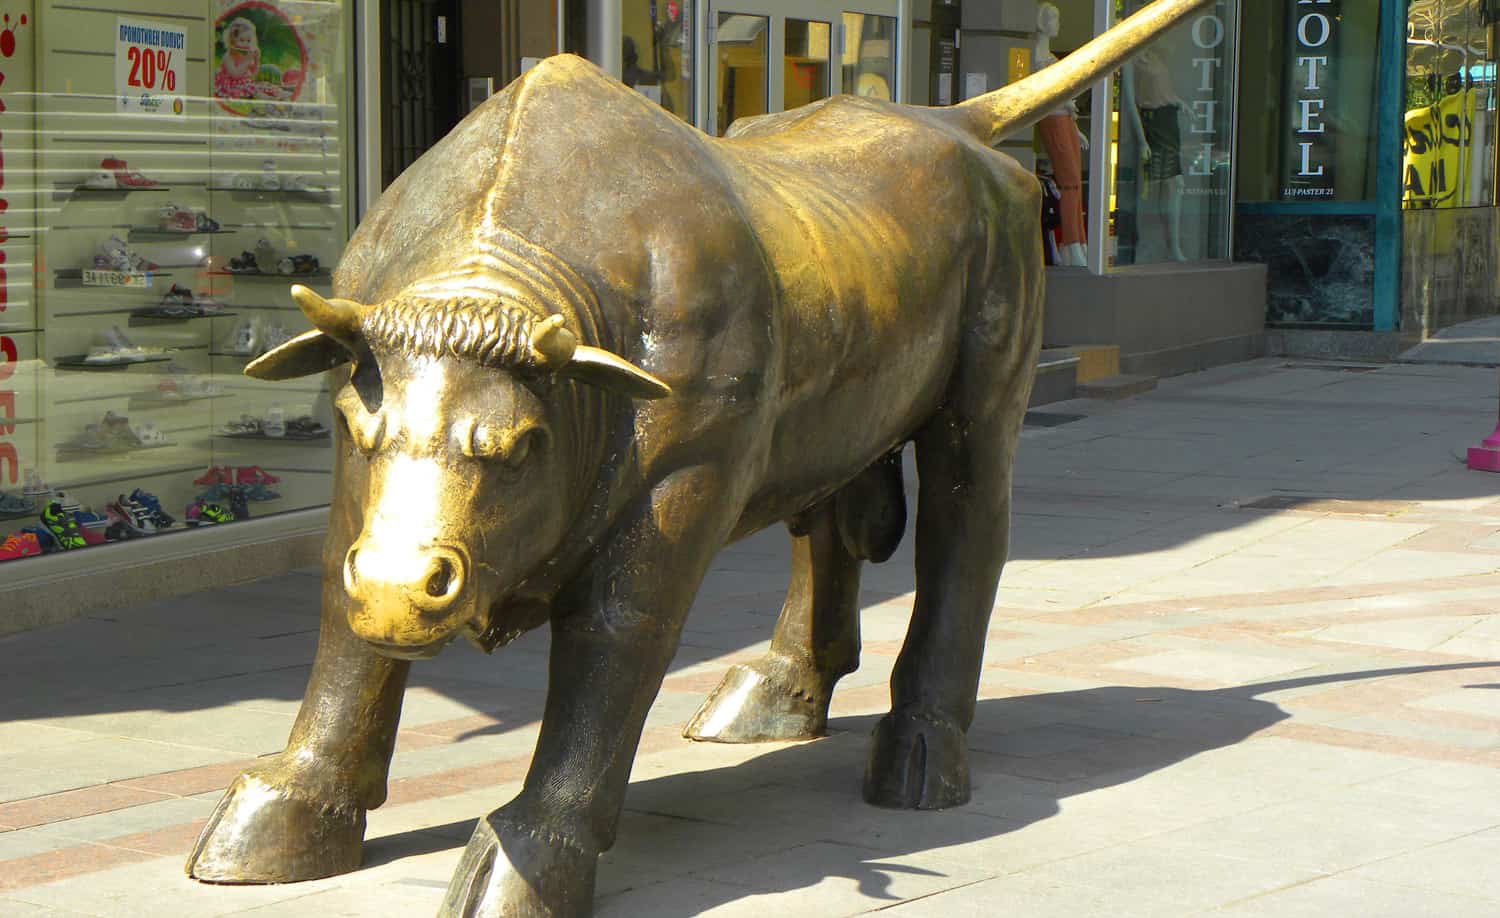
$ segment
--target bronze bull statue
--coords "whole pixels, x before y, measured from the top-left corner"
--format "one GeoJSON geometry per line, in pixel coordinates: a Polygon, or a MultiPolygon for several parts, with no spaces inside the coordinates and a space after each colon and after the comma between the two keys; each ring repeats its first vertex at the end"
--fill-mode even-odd
{"type": "Polygon", "coordinates": [[[548,699],[530,772],[518,797],[480,820],[446,895],[443,915],[584,915],[591,910],[596,856],[612,844],[643,722],[665,675],[699,582],[724,544],[783,520],[793,533],[795,571],[768,655],[732,671],[687,727],[690,738],[734,742],[808,738],[823,732],[834,682],[857,666],[859,564],[889,557],[906,526],[899,449],[914,440],[919,468],[915,611],[892,681],[893,707],[875,729],[863,795],[877,806],[942,809],[969,798],[965,733],[974,712],[984,640],[1007,544],[1011,469],[1040,343],[1043,283],[1035,177],[988,145],[1075,95],[1205,0],[1162,0],[1048,70],[958,106],[934,110],[844,96],[737,123],[724,140],[704,136],[578,57],[550,57],[479,108],[391,185],[354,235],[333,279],[337,299],[293,288],[314,329],[251,363],[248,374],[273,381],[332,370],[338,430],[320,643],[305,698],[285,751],[249,769],[231,785],[187,861],[191,877],[223,883],[292,882],[357,868],[368,810],[382,804],[408,667],[461,633],[487,651],[547,622],[552,628],[548,699]]]}

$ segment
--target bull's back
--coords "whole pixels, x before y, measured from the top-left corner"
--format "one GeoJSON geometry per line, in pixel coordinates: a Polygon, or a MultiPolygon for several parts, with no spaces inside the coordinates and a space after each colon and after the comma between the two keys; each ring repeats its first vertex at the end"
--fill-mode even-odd
{"type": "Polygon", "coordinates": [[[974,160],[995,155],[926,123],[907,109],[842,96],[813,108],[740,126],[722,150],[748,214],[779,280],[778,341],[782,367],[771,464],[760,501],[765,515],[775,515],[782,495],[816,495],[850,477],[919,426],[936,409],[951,376],[975,265],[984,261],[991,242],[988,215],[995,207],[996,183],[988,163],[974,160]]]}

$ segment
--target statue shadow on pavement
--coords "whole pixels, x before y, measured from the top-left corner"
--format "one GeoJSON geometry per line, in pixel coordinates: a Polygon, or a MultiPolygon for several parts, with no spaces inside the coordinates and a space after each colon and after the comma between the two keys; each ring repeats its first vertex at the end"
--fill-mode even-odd
{"type": "MultiPolygon", "coordinates": [[[[898,901],[892,879],[902,874],[940,876],[934,869],[901,862],[907,854],[935,851],[934,861],[962,865],[979,855],[1001,866],[1009,850],[1003,845],[964,852],[962,846],[994,840],[1059,814],[1067,798],[1122,785],[1178,765],[1202,753],[1234,745],[1292,717],[1266,695],[1341,683],[1467,669],[1482,677],[1500,661],[1392,668],[1286,679],[1212,690],[1113,686],[979,701],[969,735],[973,796],[966,806],[936,812],[880,809],[861,800],[860,783],[870,731],[879,715],[834,718],[827,738],[806,743],[718,748],[767,751],[736,764],[632,782],[616,847],[601,859],[597,908],[603,914],[651,913],[659,918],[684,917],[753,895],[807,889],[833,877],[851,881],[865,897],[898,901]],[[651,895],[650,885],[690,875],[701,882],[651,895]]],[[[474,819],[367,840],[366,867],[460,847],[472,831],[474,819]]],[[[1298,763],[1288,762],[1284,770],[1254,774],[1256,781],[1297,781],[1298,763]]],[[[1164,799],[1159,816],[1164,827],[1188,826],[1164,799]]],[[[1028,853],[1018,844],[1011,855],[1023,866],[1028,853]]],[[[1236,773],[1227,770],[1212,779],[1233,782],[1236,773]]],[[[1465,686],[1476,689],[1500,687],[1491,683],[1465,686]]]]}

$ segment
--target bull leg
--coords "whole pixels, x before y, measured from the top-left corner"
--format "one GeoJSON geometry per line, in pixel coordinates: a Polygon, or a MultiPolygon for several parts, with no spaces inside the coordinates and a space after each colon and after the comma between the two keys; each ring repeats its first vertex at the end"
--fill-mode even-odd
{"type": "Polygon", "coordinates": [[[683,734],[693,740],[738,743],[809,739],[825,734],[832,693],[838,679],[856,670],[859,662],[859,566],[861,560],[885,561],[895,549],[906,524],[899,449],[868,468],[847,487],[787,524],[793,536],[793,568],[789,590],[767,654],[752,663],[734,665],[689,723],[683,734]]]}
{"type": "Polygon", "coordinates": [[[592,573],[558,599],[559,618],[554,619],[547,700],[537,745],[523,789],[514,800],[480,820],[456,870],[439,913],[444,918],[493,918],[497,916],[581,916],[591,914],[597,855],[612,846],[632,764],[646,717],[676,648],[685,617],[708,564],[729,533],[733,521],[695,515],[706,505],[726,505],[732,501],[715,474],[682,471],[657,487],[635,519],[621,526],[592,566],[592,573]]]}
{"type": "Polygon", "coordinates": [[[349,630],[341,571],[343,557],[358,526],[336,510],[325,552],[320,641],[304,699],[284,751],[249,768],[231,784],[202,832],[186,864],[187,874],[202,881],[233,883],[278,883],[314,879],[352,871],[360,864],[366,812],[385,800],[387,774],[395,739],[409,663],[379,656],[349,630]]]}
{"type": "Polygon", "coordinates": [[[805,739],[822,735],[826,730],[828,709],[836,680],[857,669],[860,649],[858,610],[860,562],[845,547],[836,526],[833,500],[824,501],[791,526],[793,567],[790,587],[767,654],[752,663],[735,665],[690,721],[683,735],[694,740],[736,743],[805,739]]]}
{"type": "MultiPolygon", "coordinates": [[[[864,785],[864,798],[873,804],[900,808],[937,809],[967,803],[970,794],[966,734],[974,714],[985,639],[1000,574],[1008,549],[1012,466],[1039,346],[1041,289],[1029,290],[1023,284],[1041,274],[1028,272],[1023,259],[1008,290],[990,290],[982,315],[990,322],[966,341],[947,401],[916,438],[919,479],[915,563],[916,594],[912,620],[891,679],[892,709],[875,727],[864,785]]],[[[1022,254],[1036,250],[1034,243],[1016,246],[1022,254]]]]}

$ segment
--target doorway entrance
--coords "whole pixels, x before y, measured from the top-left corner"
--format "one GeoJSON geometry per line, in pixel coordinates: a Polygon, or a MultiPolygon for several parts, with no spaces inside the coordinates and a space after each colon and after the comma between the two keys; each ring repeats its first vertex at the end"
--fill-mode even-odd
{"type": "Polygon", "coordinates": [[[899,53],[899,0],[718,0],[710,5],[707,18],[708,70],[708,110],[703,128],[719,136],[738,118],[791,109],[839,93],[877,97],[894,101],[902,98],[899,53]]]}
{"type": "Polygon", "coordinates": [[[380,3],[382,187],[388,184],[457,124],[472,109],[520,75],[533,62],[560,50],[558,0],[384,0],[380,3]]]}

